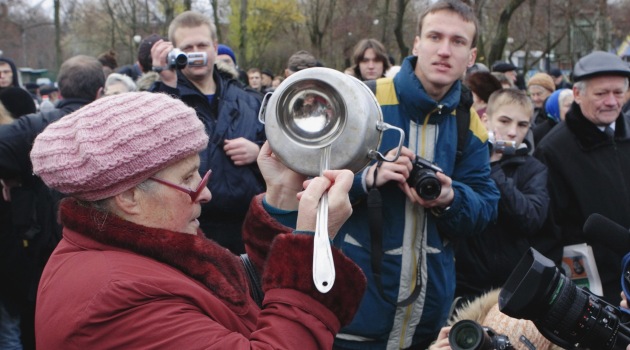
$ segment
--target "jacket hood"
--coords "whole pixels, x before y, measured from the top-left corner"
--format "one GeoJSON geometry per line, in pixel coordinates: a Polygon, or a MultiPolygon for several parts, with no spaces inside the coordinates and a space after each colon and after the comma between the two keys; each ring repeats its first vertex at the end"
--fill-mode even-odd
{"type": "Polygon", "coordinates": [[[3,62],[9,64],[11,68],[13,73],[13,77],[12,86],[17,87],[19,87],[19,74],[15,64],[11,59],[0,57],[0,62],[3,62]]]}

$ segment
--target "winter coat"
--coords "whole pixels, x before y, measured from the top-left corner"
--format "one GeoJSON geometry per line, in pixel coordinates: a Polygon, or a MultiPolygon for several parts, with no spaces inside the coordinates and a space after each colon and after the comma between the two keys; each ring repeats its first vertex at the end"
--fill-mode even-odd
{"type": "Polygon", "coordinates": [[[483,293],[503,285],[526,251],[540,239],[540,231],[547,217],[549,205],[549,197],[546,185],[547,181],[547,170],[545,165],[528,154],[528,147],[519,148],[513,156],[504,155],[499,161],[491,163],[491,178],[496,184],[501,194],[498,218],[497,222],[491,224],[481,235],[473,236],[457,242],[456,249],[457,295],[469,297],[479,296],[483,293]]]}
{"type": "Polygon", "coordinates": [[[584,236],[583,227],[586,220],[592,213],[598,213],[626,228],[630,226],[630,113],[620,114],[616,121],[614,139],[608,138],[605,133],[583,116],[580,107],[577,103],[573,103],[564,121],[553,128],[536,148],[535,155],[548,167],[548,187],[550,198],[549,225],[546,225],[547,235],[558,234],[562,240],[556,245],[561,252],[562,246],[586,242],[592,246],[604,293],[605,299],[613,305],[619,305],[620,293],[621,259],[630,247],[620,246],[618,240],[610,241],[602,237],[591,239],[584,236]]]}
{"type": "Polygon", "coordinates": [[[33,175],[30,153],[34,139],[50,124],[86,105],[92,101],[77,99],[62,99],[54,110],[26,115],[7,125],[0,125],[0,178],[16,180],[21,184],[10,189],[11,226],[1,228],[3,242],[0,246],[0,278],[11,280],[13,283],[0,283],[0,294],[15,295],[22,301],[34,302],[40,275],[49,256],[61,238],[61,227],[57,222],[57,207],[60,194],[49,189],[38,177],[33,175]]]}
{"type": "Polygon", "coordinates": [[[244,225],[244,236],[248,243],[252,262],[262,270],[262,288],[266,292],[261,311],[250,296],[247,279],[241,260],[202,235],[190,235],[137,225],[111,214],[88,208],[72,199],[63,200],[60,213],[64,228],[64,237],[49,260],[40,283],[35,324],[38,349],[330,349],[336,332],[353,317],[365,286],[365,279],[359,268],[337,250],[333,252],[337,276],[336,283],[330,292],[323,294],[314,289],[312,278],[313,237],[306,235],[292,234],[291,230],[270,218],[261,205],[261,195],[252,201],[251,208],[244,225]]]}
{"type": "MultiPolygon", "coordinates": [[[[351,193],[355,203],[353,214],[337,235],[335,242],[347,256],[360,265],[368,279],[368,291],[353,322],[343,330],[335,343],[343,348],[378,349],[406,347],[432,341],[446,322],[455,291],[454,253],[451,239],[475,235],[484,231],[488,223],[496,218],[499,193],[490,176],[487,133],[475,111],[471,109],[472,99],[469,92],[466,98],[471,113],[469,130],[462,156],[456,163],[457,133],[456,108],[460,102],[462,84],[457,80],[441,101],[436,102],[428,96],[414,72],[417,57],[410,57],[405,60],[399,73],[393,78],[377,79],[376,96],[381,106],[385,122],[401,128],[405,131],[404,145],[420,156],[437,164],[453,181],[454,199],[448,210],[440,216],[419,206],[412,206],[396,183],[389,183],[379,188],[383,201],[382,249],[381,276],[384,297],[378,290],[371,268],[371,240],[365,181],[367,169],[356,176],[351,193]],[[409,307],[397,307],[395,303],[406,299],[416,287],[419,274],[420,296],[409,307]]],[[[384,154],[398,144],[398,135],[394,132],[385,132],[379,150],[384,154]]]]}

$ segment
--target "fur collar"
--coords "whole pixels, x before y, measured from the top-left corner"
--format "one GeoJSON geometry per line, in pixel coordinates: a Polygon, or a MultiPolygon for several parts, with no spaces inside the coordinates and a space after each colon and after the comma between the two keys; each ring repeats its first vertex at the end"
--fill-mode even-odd
{"type": "Polygon", "coordinates": [[[118,216],[81,205],[74,199],[66,198],[61,202],[60,213],[62,224],[67,228],[101,243],[131,251],[140,255],[146,256],[176,268],[188,276],[204,284],[211,292],[217,296],[231,309],[238,313],[246,312],[248,299],[247,282],[243,267],[239,259],[225,248],[208,239],[200,232],[196,236],[138,225],[122,219],[118,216]]]}
{"type": "Polygon", "coordinates": [[[567,126],[577,137],[578,142],[583,150],[591,150],[602,146],[611,145],[615,142],[628,138],[628,127],[626,119],[628,119],[622,112],[618,118],[617,118],[615,126],[615,134],[614,141],[609,139],[604,132],[600,130],[582,114],[580,107],[577,103],[574,102],[566,116],[566,122],[567,126]]]}

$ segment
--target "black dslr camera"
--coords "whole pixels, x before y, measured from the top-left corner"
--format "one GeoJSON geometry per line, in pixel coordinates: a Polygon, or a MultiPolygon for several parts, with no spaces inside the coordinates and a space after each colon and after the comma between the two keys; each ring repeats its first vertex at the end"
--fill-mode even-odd
{"type": "Polygon", "coordinates": [[[585,289],[579,288],[557,268],[553,262],[531,247],[522,258],[504,285],[499,295],[499,307],[502,312],[512,317],[532,320],[542,335],[554,343],[566,349],[572,349],[576,347],[603,350],[625,350],[630,341],[630,329],[620,322],[621,311],[585,289]]]}
{"type": "Polygon", "coordinates": [[[188,66],[203,66],[207,65],[207,54],[204,52],[196,52],[186,53],[178,49],[173,49],[168,53],[166,61],[169,69],[182,69],[188,66]]]}
{"type": "Polygon", "coordinates": [[[491,328],[482,326],[477,322],[470,320],[462,320],[453,325],[449,333],[449,342],[451,349],[456,350],[515,350],[508,337],[502,334],[498,334],[491,328]]]}
{"type": "Polygon", "coordinates": [[[431,200],[437,198],[441,192],[441,184],[436,175],[436,172],[443,172],[443,170],[434,164],[419,156],[416,156],[413,162],[413,168],[407,181],[410,186],[414,188],[420,197],[426,200],[431,200]]]}

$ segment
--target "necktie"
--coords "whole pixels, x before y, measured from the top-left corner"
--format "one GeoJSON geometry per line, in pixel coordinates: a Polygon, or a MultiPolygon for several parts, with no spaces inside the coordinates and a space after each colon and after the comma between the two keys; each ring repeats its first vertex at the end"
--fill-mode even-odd
{"type": "Polygon", "coordinates": [[[606,126],[604,130],[604,132],[610,140],[614,138],[614,131],[610,126],[606,126]]]}

